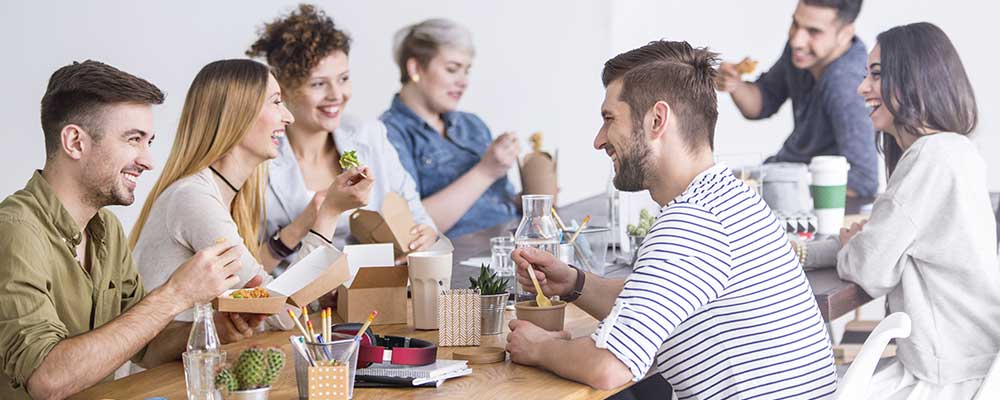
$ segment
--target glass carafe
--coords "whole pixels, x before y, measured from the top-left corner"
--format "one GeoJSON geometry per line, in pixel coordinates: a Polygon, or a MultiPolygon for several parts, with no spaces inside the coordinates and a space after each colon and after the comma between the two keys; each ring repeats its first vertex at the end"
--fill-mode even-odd
{"type": "MultiPolygon", "coordinates": [[[[522,197],[523,217],[515,233],[514,239],[516,248],[533,247],[548,252],[558,259],[559,255],[560,232],[551,214],[552,204],[553,199],[551,195],[526,195],[522,197]]],[[[518,284],[518,291],[517,295],[519,300],[534,297],[525,293],[518,284]]]]}

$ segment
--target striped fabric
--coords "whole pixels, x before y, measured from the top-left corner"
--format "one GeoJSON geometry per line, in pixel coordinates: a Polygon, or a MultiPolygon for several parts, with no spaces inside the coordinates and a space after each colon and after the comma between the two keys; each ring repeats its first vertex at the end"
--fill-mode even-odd
{"type": "Polygon", "coordinates": [[[664,207],[639,250],[638,258],[611,313],[592,336],[599,347],[608,349],[629,368],[638,381],[653,367],[669,381],[680,399],[809,399],[830,397],[836,388],[836,375],[830,341],[814,299],[814,295],[782,229],[766,203],[747,184],[735,178],[726,166],[719,164],[700,174],[681,195],[664,207]]]}

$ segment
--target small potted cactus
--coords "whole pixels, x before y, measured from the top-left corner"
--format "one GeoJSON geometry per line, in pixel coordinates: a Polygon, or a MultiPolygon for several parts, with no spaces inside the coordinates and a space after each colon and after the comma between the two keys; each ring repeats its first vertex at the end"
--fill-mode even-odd
{"type": "Polygon", "coordinates": [[[271,386],[277,379],[286,361],[284,352],[277,348],[273,347],[265,349],[258,347],[251,347],[241,353],[235,365],[221,369],[216,376],[216,386],[222,392],[225,399],[240,400],[250,400],[267,399],[271,386]]]}
{"type": "Polygon", "coordinates": [[[479,277],[477,278],[470,277],[471,289],[479,290],[481,301],[481,334],[486,335],[493,335],[502,333],[503,323],[503,312],[509,297],[508,286],[509,280],[506,278],[500,278],[495,271],[491,271],[487,264],[482,264],[479,277]]]}

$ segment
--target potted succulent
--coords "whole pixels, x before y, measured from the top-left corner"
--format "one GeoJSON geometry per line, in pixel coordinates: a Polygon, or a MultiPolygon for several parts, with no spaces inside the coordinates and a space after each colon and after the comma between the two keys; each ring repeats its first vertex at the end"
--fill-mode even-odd
{"type": "Polygon", "coordinates": [[[509,294],[507,289],[509,282],[507,278],[500,278],[495,271],[491,271],[487,264],[482,264],[478,278],[470,277],[471,289],[477,289],[481,297],[481,334],[486,335],[490,335],[501,334],[503,327],[503,314],[509,294]]]}
{"type": "Polygon", "coordinates": [[[655,218],[647,209],[641,209],[639,218],[640,220],[638,225],[628,224],[627,227],[627,232],[629,236],[632,254],[631,260],[631,264],[635,263],[638,253],[638,249],[642,243],[651,228],[655,222],[655,218]]]}
{"type": "Polygon", "coordinates": [[[251,347],[241,353],[235,365],[221,369],[216,376],[216,386],[222,392],[225,399],[241,400],[262,399],[266,400],[272,385],[276,380],[285,364],[285,353],[279,349],[274,347],[265,349],[258,347],[251,347]]]}

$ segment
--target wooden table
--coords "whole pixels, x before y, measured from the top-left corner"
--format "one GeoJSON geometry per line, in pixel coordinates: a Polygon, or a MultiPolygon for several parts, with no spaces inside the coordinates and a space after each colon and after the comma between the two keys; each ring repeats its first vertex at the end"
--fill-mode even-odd
{"type": "MultiPolygon", "coordinates": [[[[404,399],[445,398],[466,399],[603,399],[628,386],[610,391],[597,391],[588,386],[567,380],[540,369],[514,364],[508,360],[502,363],[472,365],[473,375],[446,380],[440,388],[409,388],[403,389],[355,388],[354,399],[404,399]]],[[[142,399],[150,397],[165,397],[173,400],[186,399],[182,362],[176,361],[115,381],[95,386],[70,398],[75,399],[142,399]]],[[[270,398],[276,400],[298,398],[294,369],[291,358],[292,352],[288,338],[293,332],[267,332],[239,343],[222,346],[229,358],[236,357],[241,350],[252,345],[281,347],[288,357],[288,362],[271,393],[270,398]]],[[[596,329],[597,321],[572,304],[567,307],[566,327],[575,337],[588,336],[596,329]]],[[[400,335],[438,342],[438,331],[415,331],[412,327],[412,314],[408,324],[378,326],[372,327],[378,335],[400,335]]],[[[504,347],[509,330],[505,328],[501,335],[483,336],[483,346],[504,347]]],[[[451,359],[455,347],[438,348],[438,358],[451,359]]],[[[506,311],[506,320],[514,319],[514,311],[506,311]]],[[[319,323],[318,318],[315,314],[313,323],[319,323]]]]}
{"type": "MultiPolygon", "coordinates": [[[[823,318],[827,322],[840,317],[873,299],[854,283],[840,279],[833,267],[819,270],[806,271],[806,275],[814,292],[815,298],[823,318]]],[[[508,223],[458,237],[453,240],[455,266],[453,271],[452,288],[468,288],[469,276],[478,275],[478,268],[457,265],[462,261],[474,257],[490,257],[489,238],[510,234],[516,229],[518,221],[510,221],[508,223]]],[[[582,220],[585,215],[590,214],[592,218],[591,226],[606,226],[608,208],[605,195],[598,195],[559,208],[560,215],[568,224],[570,219],[582,220]]],[[[863,205],[872,203],[869,197],[859,199],[848,199],[847,206],[845,211],[848,215],[844,222],[849,223],[859,221],[864,218],[858,215],[863,205]]]]}

